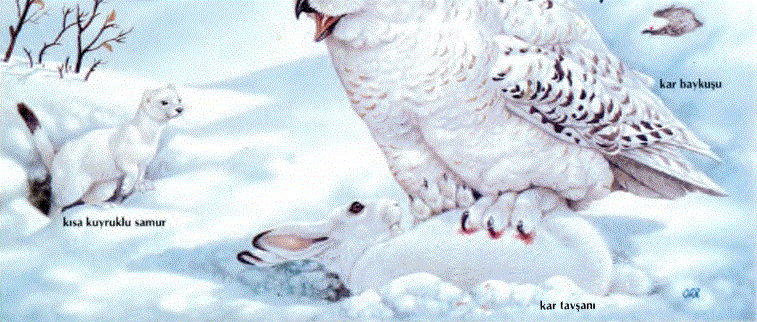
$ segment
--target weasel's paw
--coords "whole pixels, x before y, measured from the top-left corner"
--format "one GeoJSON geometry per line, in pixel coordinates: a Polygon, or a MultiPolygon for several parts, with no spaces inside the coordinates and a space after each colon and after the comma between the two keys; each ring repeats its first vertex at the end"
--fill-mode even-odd
{"type": "Polygon", "coordinates": [[[155,188],[154,184],[150,181],[146,180],[143,180],[143,181],[137,184],[136,187],[135,187],[138,192],[143,193],[145,192],[154,190],[155,188]]]}
{"type": "Polygon", "coordinates": [[[522,240],[527,244],[532,243],[536,226],[542,218],[544,214],[552,210],[557,207],[560,198],[551,190],[544,188],[534,188],[523,191],[516,195],[510,218],[510,225],[514,226],[516,231],[515,237],[522,240]]]}

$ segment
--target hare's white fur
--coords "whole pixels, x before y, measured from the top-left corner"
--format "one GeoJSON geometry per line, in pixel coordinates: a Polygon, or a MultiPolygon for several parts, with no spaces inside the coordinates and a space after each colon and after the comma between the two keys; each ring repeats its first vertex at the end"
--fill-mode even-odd
{"type": "Polygon", "coordinates": [[[395,202],[387,200],[364,202],[362,210],[356,214],[350,211],[350,206],[339,208],[325,221],[314,223],[296,223],[285,225],[257,235],[250,254],[253,264],[260,265],[277,264],[285,261],[310,258],[318,261],[339,275],[354,293],[369,289],[377,289],[398,277],[417,272],[431,273],[464,289],[472,289],[480,283],[489,280],[500,280],[512,283],[538,284],[555,275],[566,276],[588,292],[599,295],[607,294],[613,274],[613,265],[610,252],[603,238],[595,228],[582,218],[572,215],[564,205],[553,211],[536,230],[537,237],[531,245],[524,243],[511,228],[500,239],[492,239],[485,230],[467,236],[460,233],[460,214],[452,210],[403,232],[399,225],[404,214],[395,202]]]}

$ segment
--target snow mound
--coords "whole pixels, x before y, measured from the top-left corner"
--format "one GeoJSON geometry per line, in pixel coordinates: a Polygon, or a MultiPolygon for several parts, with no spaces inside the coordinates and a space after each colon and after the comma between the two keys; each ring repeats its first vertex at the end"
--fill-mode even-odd
{"type": "MultiPolygon", "coordinates": [[[[147,177],[155,182],[155,190],[133,196],[114,208],[83,206],[66,211],[66,219],[101,220],[117,218],[166,220],[164,227],[47,227],[37,230],[49,221],[27,201],[28,178],[43,178],[45,173],[14,104],[24,102],[33,109],[57,146],[92,129],[113,126],[133,117],[144,88],[163,86],[164,82],[127,77],[103,70],[95,72],[87,83],[72,74],[60,79],[54,70],[37,66],[31,69],[19,58],[0,66],[0,234],[0,320],[122,321],[127,320],[193,321],[198,320],[328,320],[363,319],[521,320],[610,319],[652,320],[699,319],[754,320],[754,223],[749,211],[725,201],[696,195],[674,201],[654,201],[616,194],[589,210],[591,220],[605,235],[618,261],[650,271],[654,284],[640,285],[618,283],[616,289],[635,290],[635,295],[594,296],[585,293],[570,280],[556,276],[539,285],[487,281],[465,291],[436,276],[421,273],[400,277],[381,287],[348,296],[339,278],[315,262],[293,262],[270,268],[248,267],[236,261],[236,252],[249,248],[250,236],[272,225],[293,219],[318,220],[335,207],[355,199],[402,198],[386,167],[382,155],[340,95],[326,96],[315,102],[302,95],[272,91],[262,95],[222,89],[179,88],[188,108],[183,116],[170,123],[147,177]],[[541,309],[541,303],[595,303],[595,309],[541,309]],[[698,287],[699,298],[683,298],[682,293],[698,287]]],[[[618,269],[616,276],[638,271],[618,269]]]]}

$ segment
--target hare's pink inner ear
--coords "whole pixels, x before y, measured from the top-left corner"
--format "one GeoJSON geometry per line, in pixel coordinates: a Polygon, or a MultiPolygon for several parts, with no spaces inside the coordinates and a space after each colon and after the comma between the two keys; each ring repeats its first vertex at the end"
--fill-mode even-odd
{"type": "Polygon", "coordinates": [[[264,236],[263,239],[264,243],[272,246],[290,251],[301,251],[311,246],[315,241],[312,239],[288,234],[284,235],[264,236]]]}

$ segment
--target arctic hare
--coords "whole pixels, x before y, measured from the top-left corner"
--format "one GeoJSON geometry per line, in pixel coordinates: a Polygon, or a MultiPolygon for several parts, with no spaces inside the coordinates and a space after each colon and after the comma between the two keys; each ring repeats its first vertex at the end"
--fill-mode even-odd
{"type": "Polygon", "coordinates": [[[461,229],[459,213],[452,211],[424,222],[406,231],[399,229],[404,214],[396,202],[388,200],[377,200],[366,202],[358,202],[336,209],[326,221],[311,223],[291,223],[258,234],[252,239],[253,250],[238,253],[238,259],[247,264],[263,266],[278,264],[290,260],[313,259],[324,264],[326,268],[338,274],[352,292],[360,292],[367,289],[377,289],[396,278],[412,273],[423,272],[431,273],[464,289],[470,290],[480,283],[489,280],[500,280],[512,283],[538,284],[555,275],[565,275],[588,292],[599,295],[607,294],[613,274],[613,263],[607,245],[597,230],[583,219],[572,214],[564,204],[553,210],[535,230],[539,237],[529,244],[517,238],[519,234],[511,226],[500,239],[492,239],[485,229],[465,236],[461,229]]]}
{"type": "Polygon", "coordinates": [[[51,177],[51,189],[52,195],[50,215],[61,212],[73,206],[84,204],[98,204],[109,201],[120,201],[135,190],[144,191],[152,189],[152,184],[144,179],[145,171],[157,151],[159,139],[167,121],[180,115],[184,109],[183,105],[176,89],[172,84],[166,87],[146,90],[133,119],[117,127],[93,130],[74,140],[65,143],[59,151],[55,152],[49,137],[42,128],[37,116],[25,103],[18,103],[18,111],[32,134],[37,149],[51,177]]]}

